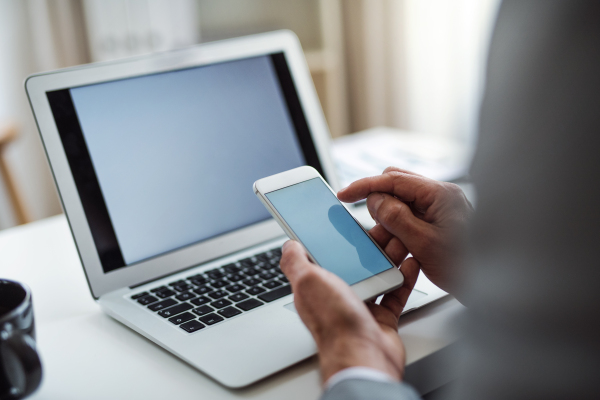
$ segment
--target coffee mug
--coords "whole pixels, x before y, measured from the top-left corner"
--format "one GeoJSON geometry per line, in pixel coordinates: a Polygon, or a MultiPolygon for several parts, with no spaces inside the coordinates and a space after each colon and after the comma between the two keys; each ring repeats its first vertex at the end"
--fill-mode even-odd
{"type": "Polygon", "coordinates": [[[9,400],[21,399],[35,391],[41,382],[42,370],[40,359],[36,350],[33,310],[31,292],[27,286],[12,281],[0,279],[0,400],[9,400]]]}

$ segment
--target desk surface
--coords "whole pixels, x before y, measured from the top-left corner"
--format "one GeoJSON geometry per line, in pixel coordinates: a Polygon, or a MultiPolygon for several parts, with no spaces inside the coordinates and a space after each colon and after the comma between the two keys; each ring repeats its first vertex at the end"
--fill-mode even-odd
{"type": "MultiPolygon", "coordinates": [[[[161,348],[101,312],[91,296],[65,217],[61,215],[0,232],[0,276],[24,282],[32,288],[37,331],[37,341],[44,368],[44,378],[41,386],[31,399],[163,399],[175,396],[179,398],[229,399],[234,398],[278,399],[316,399],[321,394],[317,361],[314,357],[243,390],[230,390],[220,385],[161,348]]],[[[457,334],[453,322],[463,307],[455,300],[448,297],[402,317],[399,330],[407,349],[407,369],[456,340],[457,334]]],[[[433,383],[429,387],[435,387],[447,382],[433,383]]]]}

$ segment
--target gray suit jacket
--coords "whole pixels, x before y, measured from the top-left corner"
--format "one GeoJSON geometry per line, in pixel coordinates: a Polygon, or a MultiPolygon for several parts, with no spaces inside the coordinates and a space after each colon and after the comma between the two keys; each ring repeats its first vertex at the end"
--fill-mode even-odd
{"type": "MultiPolygon", "coordinates": [[[[464,358],[460,364],[462,374],[456,399],[600,399],[600,0],[513,0],[502,3],[490,48],[485,95],[481,110],[479,146],[471,171],[479,196],[470,241],[472,258],[463,293],[468,309],[465,338],[464,358]]],[[[401,385],[382,387],[380,397],[373,397],[374,387],[366,392],[367,382],[353,382],[324,394],[323,399],[404,399],[401,385]]]]}
{"type": "Polygon", "coordinates": [[[355,400],[361,400],[365,399],[372,400],[387,400],[391,399],[402,400],[418,400],[421,398],[414,389],[407,384],[399,383],[389,383],[375,382],[367,380],[355,379],[348,379],[337,384],[324,394],[322,400],[355,400]]]}

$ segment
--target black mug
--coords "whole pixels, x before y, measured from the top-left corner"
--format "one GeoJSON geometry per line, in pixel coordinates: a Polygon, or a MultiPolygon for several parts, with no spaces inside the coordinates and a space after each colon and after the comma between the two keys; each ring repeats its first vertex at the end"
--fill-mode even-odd
{"type": "Polygon", "coordinates": [[[36,350],[34,321],[31,291],[26,286],[12,281],[0,279],[0,400],[12,400],[21,399],[35,391],[41,382],[42,370],[40,359],[36,350]]]}

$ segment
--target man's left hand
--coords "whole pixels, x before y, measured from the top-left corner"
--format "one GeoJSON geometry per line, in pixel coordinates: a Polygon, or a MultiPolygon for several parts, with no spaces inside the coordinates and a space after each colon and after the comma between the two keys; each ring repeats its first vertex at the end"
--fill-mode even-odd
{"type": "Polygon", "coordinates": [[[405,249],[392,241],[393,237],[380,227],[377,226],[371,230],[371,235],[388,254],[396,265],[403,264],[400,269],[404,276],[404,285],[390,293],[386,294],[379,305],[372,303],[366,304],[358,298],[347,284],[337,276],[311,262],[302,246],[294,241],[289,241],[284,244],[280,266],[291,283],[296,309],[300,317],[315,339],[319,352],[322,376],[324,383],[334,374],[346,368],[357,366],[369,367],[383,372],[398,380],[402,379],[404,371],[405,353],[402,342],[397,332],[398,320],[419,274],[419,264],[414,258],[405,259],[406,253],[405,249]]]}

